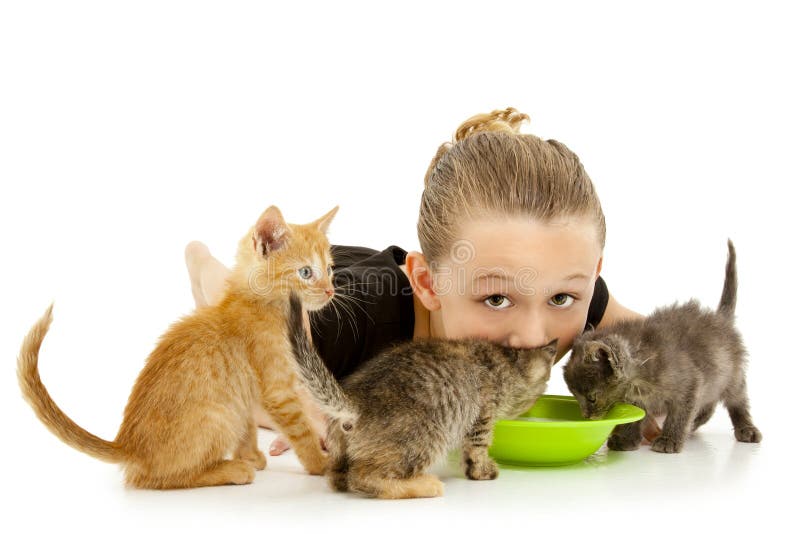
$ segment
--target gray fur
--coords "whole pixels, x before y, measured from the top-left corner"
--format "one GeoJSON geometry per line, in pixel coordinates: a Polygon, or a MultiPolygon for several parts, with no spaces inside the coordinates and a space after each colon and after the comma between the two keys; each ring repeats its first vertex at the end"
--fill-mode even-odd
{"type": "Polygon", "coordinates": [[[525,349],[505,347],[482,339],[445,340],[435,339],[411,341],[393,345],[374,357],[337,385],[307,338],[302,322],[300,302],[292,295],[290,299],[290,336],[296,360],[313,396],[322,404],[351,406],[357,417],[352,421],[333,416],[328,429],[327,443],[330,455],[329,480],[334,489],[382,497],[434,496],[442,493],[426,494],[411,482],[424,479],[423,473],[453,448],[462,447],[464,472],[469,479],[494,479],[497,475],[497,466],[488,456],[494,422],[501,418],[513,418],[527,410],[544,391],[556,353],[557,339],[542,347],[525,349]]]}
{"type": "Polygon", "coordinates": [[[341,420],[342,425],[351,426],[357,417],[356,411],[345,395],[335,378],[315,351],[304,329],[302,303],[298,296],[292,291],[289,301],[289,316],[287,322],[289,340],[294,346],[294,364],[299,374],[317,400],[328,417],[341,420]]]}
{"type": "MultiPolygon", "coordinates": [[[[649,316],[642,319],[621,321],[601,330],[585,332],[574,341],[571,356],[564,368],[564,378],[570,390],[580,404],[584,417],[591,419],[601,418],[616,402],[626,402],[639,406],[651,414],[667,414],[662,432],[652,445],[652,451],[671,453],[680,452],[688,435],[710,419],[718,402],[722,401],[728,410],[737,440],[745,442],[759,442],[762,436],[751,420],[745,378],[747,353],[740,334],[734,324],[737,285],[735,248],[729,239],[725,281],[717,312],[702,308],[694,298],[682,305],[675,304],[657,309],[649,316]]],[[[634,450],[642,440],[642,421],[616,427],[608,441],[608,448],[616,450],[634,450]]]]}

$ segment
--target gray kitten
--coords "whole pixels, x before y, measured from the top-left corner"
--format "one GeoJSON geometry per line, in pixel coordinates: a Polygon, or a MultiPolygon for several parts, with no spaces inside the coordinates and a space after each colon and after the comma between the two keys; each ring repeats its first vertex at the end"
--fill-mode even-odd
{"type": "Polygon", "coordinates": [[[557,339],[539,348],[511,348],[480,339],[445,340],[439,339],[409,341],[389,347],[374,357],[339,384],[326,367],[309,340],[303,327],[301,302],[291,294],[288,333],[299,373],[313,396],[331,418],[327,435],[327,445],[330,455],[327,475],[332,489],[382,498],[432,497],[443,495],[443,484],[436,476],[423,473],[453,448],[463,447],[463,464],[467,478],[478,480],[495,479],[498,474],[497,466],[487,453],[496,419],[515,417],[526,411],[545,390],[557,349],[557,339]]]}
{"type": "MultiPolygon", "coordinates": [[[[584,332],[574,342],[571,356],[564,368],[564,378],[571,392],[577,398],[585,418],[599,419],[617,402],[632,403],[652,414],[667,413],[661,435],[652,443],[652,451],[674,453],[680,452],[688,434],[709,420],[719,401],[724,402],[734,427],[736,439],[743,442],[760,442],[762,436],[751,420],[745,380],[746,350],[734,322],[737,289],[736,256],[732,242],[728,239],[728,257],[723,291],[717,310],[702,309],[694,298],[682,305],[675,304],[657,309],[648,317],[635,320],[626,320],[599,331],[584,332]]],[[[617,426],[608,440],[608,448],[615,450],[635,450],[642,440],[641,421],[617,426]]]]}

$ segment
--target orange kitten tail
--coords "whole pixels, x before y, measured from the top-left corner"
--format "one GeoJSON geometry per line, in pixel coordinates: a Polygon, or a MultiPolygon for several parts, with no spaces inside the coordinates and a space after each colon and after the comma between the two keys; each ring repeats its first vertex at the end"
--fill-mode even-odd
{"type": "Polygon", "coordinates": [[[23,396],[31,406],[38,417],[57,437],[74,448],[91,456],[107,462],[117,463],[125,460],[125,454],[116,443],[106,441],[90,433],[79,426],[61,411],[52,399],[41,381],[38,369],[38,358],[40,347],[52,321],[52,303],[44,314],[29,331],[22,344],[17,367],[18,380],[23,396]]]}

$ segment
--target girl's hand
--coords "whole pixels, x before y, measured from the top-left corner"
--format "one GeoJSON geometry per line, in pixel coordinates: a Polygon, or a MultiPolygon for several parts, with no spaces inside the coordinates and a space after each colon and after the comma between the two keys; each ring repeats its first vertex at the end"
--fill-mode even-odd
{"type": "MultiPolygon", "coordinates": [[[[310,413],[312,427],[318,436],[319,436],[320,444],[323,450],[328,451],[323,436],[325,435],[328,423],[327,418],[314,406],[313,408],[314,412],[310,413]]],[[[291,448],[291,447],[284,435],[279,435],[270,445],[269,452],[270,456],[277,456],[282,454],[291,448]]]]}

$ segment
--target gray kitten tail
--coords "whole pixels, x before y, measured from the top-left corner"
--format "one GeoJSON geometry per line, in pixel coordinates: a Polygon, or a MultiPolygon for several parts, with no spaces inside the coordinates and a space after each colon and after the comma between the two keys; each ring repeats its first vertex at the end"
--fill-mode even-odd
{"type": "Polygon", "coordinates": [[[736,305],[737,295],[737,288],[736,253],[732,241],[728,238],[728,257],[726,267],[726,271],[723,290],[717,310],[717,313],[729,319],[733,319],[736,305]]]}
{"type": "Polygon", "coordinates": [[[322,409],[329,417],[340,420],[343,430],[347,431],[351,429],[358,415],[336,379],[324,363],[308,337],[303,324],[302,303],[296,293],[292,291],[289,298],[289,313],[287,322],[288,334],[296,369],[311,393],[322,409]]]}

